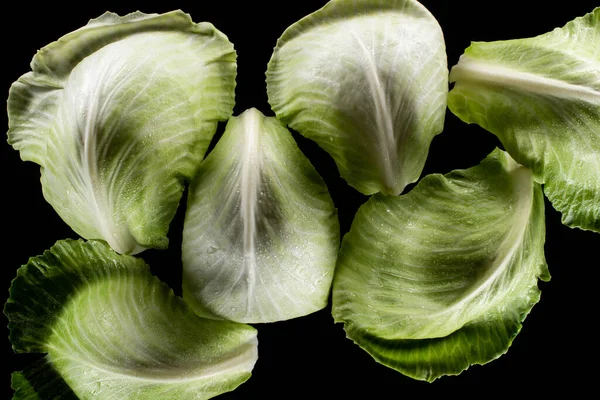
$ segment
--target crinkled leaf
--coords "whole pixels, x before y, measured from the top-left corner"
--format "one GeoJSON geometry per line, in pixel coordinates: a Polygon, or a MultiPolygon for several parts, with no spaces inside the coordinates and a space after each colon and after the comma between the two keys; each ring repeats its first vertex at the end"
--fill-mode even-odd
{"type": "Polygon", "coordinates": [[[497,136],[514,159],[533,170],[535,179],[544,185],[544,191],[555,208],[562,213],[562,222],[567,225],[600,232],[600,98],[600,54],[597,50],[600,45],[600,7],[592,12],[548,33],[532,38],[484,43],[474,43],[467,49],[451,72],[450,78],[455,84],[449,96],[449,106],[452,112],[467,123],[477,123],[497,136]]]}
{"type": "Polygon", "coordinates": [[[311,313],[326,306],[334,270],[339,243],[339,225],[336,210],[323,180],[298,148],[289,131],[273,117],[266,117],[254,108],[229,121],[223,136],[203,163],[190,188],[183,235],[183,296],[200,314],[243,322],[268,322],[293,318],[311,313]]]}
{"type": "Polygon", "coordinates": [[[545,234],[543,197],[540,186],[534,182],[530,170],[514,162],[507,153],[495,149],[478,167],[454,171],[444,176],[437,174],[427,176],[408,194],[398,197],[374,196],[359,209],[350,231],[343,239],[333,287],[333,314],[337,322],[343,322],[348,336],[381,363],[414,378],[431,381],[443,375],[458,374],[472,364],[483,364],[505,353],[520,329],[522,321],[541,296],[537,286],[538,278],[549,280],[543,249],[545,234]]]}
{"type": "Polygon", "coordinates": [[[289,27],[278,41],[267,70],[267,89],[270,103],[278,118],[303,135],[315,141],[333,157],[343,178],[352,186],[364,194],[380,193],[398,195],[406,185],[417,180],[423,168],[430,144],[434,136],[442,131],[446,107],[448,74],[444,39],[438,22],[421,4],[413,0],[332,0],[324,7],[289,27]]]}
{"type": "Polygon", "coordinates": [[[11,87],[8,102],[9,127],[8,140],[24,159],[38,163],[42,168],[41,180],[44,196],[65,222],[84,238],[106,240],[117,252],[132,254],[151,247],[166,248],[168,243],[166,234],[179,202],[185,181],[193,177],[216,130],[218,121],[226,120],[231,114],[234,102],[236,55],[232,45],[225,36],[208,23],[194,24],[187,14],[178,11],[160,15],[136,13],[121,17],[109,12],[41,49],[31,63],[32,71],[23,75],[11,87]]]}
{"type": "Polygon", "coordinates": [[[200,318],[163,283],[153,276],[142,260],[115,253],[104,242],[94,241],[88,242],[67,240],[60,241],[41,256],[33,258],[18,270],[18,275],[12,284],[5,312],[9,320],[10,338],[16,352],[47,352],[46,365],[38,365],[12,376],[16,398],[44,398],[71,399],[70,389],[81,399],[127,399],[136,400],[177,399],[206,399],[231,390],[248,379],[257,357],[256,331],[251,327],[234,323],[200,318]]]}

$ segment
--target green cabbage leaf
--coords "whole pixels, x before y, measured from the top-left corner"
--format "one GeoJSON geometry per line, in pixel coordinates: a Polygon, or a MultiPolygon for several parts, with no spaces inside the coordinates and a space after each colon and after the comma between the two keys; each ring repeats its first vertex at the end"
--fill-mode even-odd
{"type": "Polygon", "coordinates": [[[324,308],[327,304],[339,246],[339,226],[337,212],[324,181],[297,146],[289,131],[275,117],[266,117],[256,109],[249,109],[237,117],[230,118],[222,137],[203,163],[197,176],[190,186],[187,210],[184,222],[182,253],[183,267],[183,297],[200,315],[249,323],[270,322],[302,316],[324,308]]]}
{"type": "Polygon", "coordinates": [[[466,170],[457,170],[445,175],[434,174],[426,176],[408,194],[397,197],[373,196],[359,210],[349,232],[343,239],[333,286],[333,316],[337,322],[343,322],[347,336],[381,363],[415,379],[432,381],[443,375],[456,375],[473,364],[484,364],[504,354],[521,328],[523,320],[540,298],[537,279],[550,279],[544,255],[545,228],[543,195],[530,170],[516,163],[507,153],[496,149],[479,165],[466,170]]]}
{"type": "Polygon", "coordinates": [[[162,282],[152,274],[142,259],[117,254],[102,241],[62,240],[41,256],[31,258],[28,263],[20,268],[10,290],[10,297],[3,310],[9,321],[10,339],[16,352],[46,353],[45,357],[24,370],[13,374],[12,385],[15,390],[14,400],[34,399],[129,400],[192,400],[207,399],[234,389],[249,378],[257,357],[256,330],[246,325],[200,318],[162,282]]]}
{"type": "Polygon", "coordinates": [[[465,122],[478,124],[497,136],[505,148],[517,162],[533,170],[534,178],[543,185],[544,192],[556,209],[562,213],[562,222],[569,226],[600,232],[600,116],[600,7],[592,12],[548,33],[532,38],[472,44],[461,57],[457,65],[452,68],[450,79],[454,84],[448,102],[450,110],[465,122]]]}
{"type": "Polygon", "coordinates": [[[283,122],[306,137],[313,140],[333,157],[341,175],[349,184],[364,194],[382,193],[396,195],[402,192],[406,185],[417,180],[422,171],[433,137],[442,131],[447,103],[448,75],[444,38],[439,24],[427,9],[415,0],[333,0],[319,10],[290,26],[279,39],[267,69],[267,89],[269,101],[277,117],[283,122]]]}
{"type": "Polygon", "coordinates": [[[187,14],[177,11],[159,15],[136,12],[123,17],[107,13],[41,49],[31,61],[32,71],[21,76],[11,87],[8,100],[9,131],[8,140],[24,159],[41,165],[41,182],[44,196],[64,221],[83,238],[105,240],[120,254],[134,254],[149,248],[164,248],[168,247],[167,230],[178,206],[185,183],[193,178],[216,130],[218,121],[226,120],[233,110],[236,67],[236,53],[227,38],[209,23],[194,24],[187,14]]]}

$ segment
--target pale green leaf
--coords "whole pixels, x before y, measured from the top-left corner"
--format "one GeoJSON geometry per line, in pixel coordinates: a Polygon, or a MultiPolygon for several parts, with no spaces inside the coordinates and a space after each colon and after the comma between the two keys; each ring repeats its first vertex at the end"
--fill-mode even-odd
{"type": "Polygon", "coordinates": [[[208,23],[194,24],[187,14],[178,11],[160,15],[136,13],[123,17],[108,13],[41,49],[32,60],[32,71],[19,78],[11,87],[8,102],[9,127],[8,140],[21,154],[22,159],[36,162],[41,166],[43,195],[65,222],[84,238],[106,240],[117,252],[132,254],[151,247],[164,248],[169,244],[166,234],[179,202],[185,181],[192,179],[216,130],[218,121],[226,120],[232,113],[236,67],[236,55],[232,45],[225,36],[208,23]]]}
{"type": "Polygon", "coordinates": [[[183,235],[183,296],[199,314],[242,322],[269,322],[288,319],[312,313],[326,306],[334,270],[339,243],[339,225],[336,210],[323,180],[298,148],[289,131],[275,118],[263,116],[257,109],[251,109],[229,120],[223,136],[203,163],[190,189],[183,235]]]}
{"type": "Polygon", "coordinates": [[[439,24],[426,8],[414,0],[332,0],[324,7],[289,27],[278,41],[267,70],[267,89],[270,103],[278,118],[303,135],[313,140],[333,157],[341,175],[349,184],[364,194],[380,192],[397,195],[402,192],[406,185],[417,180],[423,168],[431,141],[442,130],[446,107],[448,74],[444,38],[439,24]]]}
{"type": "Polygon", "coordinates": [[[60,241],[41,256],[33,258],[19,270],[10,290],[10,297],[4,311],[9,320],[10,338],[16,352],[47,352],[45,364],[38,365],[12,377],[16,398],[72,399],[72,392],[80,399],[161,400],[192,400],[207,399],[231,390],[248,379],[257,358],[256,331],[251,327],[235,323],[200,318],[163,283],[151,274],[149,269],[141,259],[115,253],[105,243],[97,241],[88,242],[67,240],[60,241]]]}
{"type": "Polygon", "coordinates": [[[555,208],[562,213],[562,222],[567,225],[600,232],[600,116],[600,7],[592,12],[548,33],[532,38],[484,43],[473,43],[461,57],[458,64],[452,68],[450,79],[455,84],[449,96],[449,107],[462,121],[478,124],[496,135],[513,158],[521,164],[532,169],[536,180],[544,185],[544,191],[555,208]]]}
{"type": "Polygon", "coordinates": [[[472,364],[483,364],[505,353],[520,329],[522,321],[539,299],[538,279],[549,279],[543,251],[545,236],[543,196],[539,185],[534,182],[530,170],[514,162],[507,153],[495,149],[478,167],[454,171],[444,176],[437,174],[427,176],[408,194],[398,197],[374,196],[359,209],[350,231],[343,239],[333,287],[333,314],[337,322],[343,322],[348,337],[371,354],[376,360],[413,378],[431,381],[441,376],[458,374],[472,364]]]}

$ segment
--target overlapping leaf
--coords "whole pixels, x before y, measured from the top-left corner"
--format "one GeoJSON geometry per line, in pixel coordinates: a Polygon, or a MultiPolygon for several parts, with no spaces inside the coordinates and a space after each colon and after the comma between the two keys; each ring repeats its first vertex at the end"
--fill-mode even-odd
{"type": "Polygon", "coordinates": [[[413,378],[431,381],[443,375],[458,374],[472,364],[483,364],[505,353],[521,327],[521,322],[539,299],[538,278],[549,279],[543,251],[545,236],[543,196],[539,185],[534,183],[531,171],[515,163],[507,154],[497,149],[478,166],[465,170],[455,171],[445,176],[435,174],[427,176],[408,194],[398,197],[374,196],[360,208],[350,231],[343,239],[333,287],[333,314],[337,322],[343,322],[348,336],[380,362],[413,378]]]}

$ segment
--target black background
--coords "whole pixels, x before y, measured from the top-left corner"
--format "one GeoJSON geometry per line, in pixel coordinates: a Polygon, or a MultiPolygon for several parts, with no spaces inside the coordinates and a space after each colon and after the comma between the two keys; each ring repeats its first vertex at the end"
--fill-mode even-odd
{"type": "MultiPolygon", "coordinates": [[[[342,325],[333,323],[330,306],[312,315],[289,321],[259,325],[259,358],[250,381],[220,399],[332,397],[368,398],[399,397],[413,394],[426,395],[442,386],[446,395],[450,386],[481,384],[516,392],[528,384],[537,389],[565,385],[575,389],[594,383],[598,363],[597,352],[598,330],[593,327],[597,318],[597,247],[600,243],[598,234],[565,227],[560,222],[560,215],[546,202],[546,256],[552,276],[551,282],[539,284],[543,297],[525,321],[523,328],[506,355],[484,366],[473,366],[459,376],[442,378],[431,384],[415,381],[377,363],[365,352],[345,337],[342,325]]],[[[209,21],[228,36],[238,52],[238,68],[235,116],[251,106],[273,116],[267,101],[264,72],[277,38],[289,25],[324,5],[326,0],[291,2],[249,1],[182,1],[144,2],[124,1],[82,2],[75,6],[51,2],[41,6],[22,1],[2,7],[2,92],[6,98],[11,83],[29,70],[29,62],[38,49],[87,23],[108,9],[122,15],[136,10],[160,13],[179,8],[190,14],[196,22],[209,21]]],[[[438,20],[444,32],[450,68],[471,41],[490,41],[528,37],[544,33],[590,11],[597,5],[595,1],[574,0],[554,6],[545,1],[421,1],[438,20]]],[[[8,289],[18,267],[50,247],[59,239],[77,237],[42,198],[38,165],[21,162],[18,153],[3,140],[0,147],[3,230],[1,262],[3,273],[0,301],[8,299],[8,289]]],[[[495,137],[477,126],[464,124],[448,111],[444,133],[434,138],[423,174],[442,173],[475,165],[499,144],[495,137]]],[[[347,233],[355,211],[367,198],[348,186],[341,178],[331,158],[313,143],[295,134],[298,144],[324,178],[339,212],[342,234],[347,233]]],[[[167,251],[150,250],[141,254],[155,273],[180,292],[180,247],[183,212],[181,206],[169,233],[171,245],[167,251]]],[[[7,319],[2,315],[2,344],[8,369],[2,373],[3,398],[11,398],[9,371],[23,368],[33,357],[13,354],[8,339],[7,319]]],[[[2,112],[0,124],[7,131],[7,116],[2,112]]],[[[215,142],[224,128],[221,124],[215,142]]]]}

